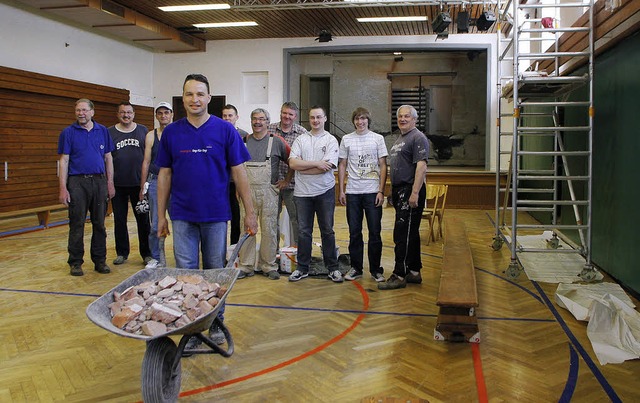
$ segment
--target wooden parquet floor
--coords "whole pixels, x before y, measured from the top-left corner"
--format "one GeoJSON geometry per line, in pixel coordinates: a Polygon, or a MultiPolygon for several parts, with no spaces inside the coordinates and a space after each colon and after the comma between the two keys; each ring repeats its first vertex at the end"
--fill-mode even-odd
{"type": "MultiPolygon", "coordinates": [[[[295,283],[258,276],[238,281],[229,296],[225,321],[235,340],[235,353],[229,358],[213,355],[199,355],[182,359],[182,402],[484,402],[568,402],[640,401],[640,360],[600,367],[586,335],[586,323],[580,323],[553,302],[554,284],[532,283],[524,274],[512,281],[503,274],[509,262],[509,250],[492,251],[493,226],[485,210],[448,210],[447,216],[459,216],[466,224],[475,263],[480,305],[477,313],[482,340],[480,344],[437,342],[432,339],[438,309],[435,303],[439,279],[442,241],[422,246],[424,283],[393,291],[379,291],[369,275],[358,281],[335,284],[323,278],[311,278],[295,283]]],[[[92,324],[85,315],[86,305],[143,267],[141,258],[133,253],[124,265],[112,267],[111,275],[99,275],[86,263],[84,277],[70,277],[66,260],[67,226],[63,226],[0,238],[0,402],[135,402],[141,400],[140,377],[145,342],[114,335],[92,324]]],[[[389,275],[393,260],[392,231],[393,209],[383,211],[383,265],[389,275]]],[[[348,236],[344,208],[336,208],[336,235],[341,252],[347,252],[348,236]]],[[[113,220],[108,217],[109,259],[114,259],[113,220]]],[[[129,223],[133,251],[137,246],[134,222],[129,223]]],[[[30,217],[8,225],[29,226],[35,219],[30,217]]],[[[87,244],[91,227],[87,225],[87,244]]]]}

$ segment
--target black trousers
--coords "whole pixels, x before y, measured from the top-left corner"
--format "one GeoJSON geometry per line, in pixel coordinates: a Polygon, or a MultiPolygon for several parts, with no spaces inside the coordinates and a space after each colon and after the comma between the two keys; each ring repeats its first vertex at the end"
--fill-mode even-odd
{"type": "Polygon", "coordinates": [[[149,214],[135,214],[135,206],[139,199],[140,186],[127,187],[117,186],[115,188],[116,192],[112,202],[114,218],[114,225],[116,252],[118,256],[128,257],[130,253],[130,246],[127,222],[128,213],[129,209],[128,206],[130,203],[136,219],[138,233],[139,247],[139,251],[142,258],[151,256],[149,244],[149,235],[150,229],[149,214]]]}
{"type": "Polygon", "coordinates": [[[96,264],[106,262],[106,239],[105,218],[108,200],[107,184],[105,175],[76,175],[68,177],[67,186],[71,200],[68,207],[69,226],[68,251],[69,255],[68,262],[70,266],[84,264],[84,230],[87,214],[90,213],[92,228],[91,247],[90,245],[91,260],[96,264]]]}
{"type": "Polygon", "coordinates": [[[392,186],[392,202],[396,213],[394,227],[393,237],[395,245],[395,261],[394,272],[397,276],[404,277],[410,271],[420,271],[422,267],[421,254],[420,234],[419,230],[426,199],[426,188],[423,184],[419,192],[418,203],[418,207],[412,209],[409,205],[409,198],[413,189],[411,185],[404,185],[402,186],[392,186]]]}

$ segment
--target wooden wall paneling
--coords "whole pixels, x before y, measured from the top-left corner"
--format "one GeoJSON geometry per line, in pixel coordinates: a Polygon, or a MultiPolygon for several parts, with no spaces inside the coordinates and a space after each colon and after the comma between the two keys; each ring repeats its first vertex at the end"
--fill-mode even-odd
{"type": "MultiPolygon", "coordinates": [[[[87,98],[95,103],[95,121],[108,127],[116,123],[117,104],[130,98],[128,90],[109,87],[9,68],[0,66],[0,108],[3,112],[0,116],[0,166],[2,173],[0,180],[0,213],[15,212],[17,216],[21,211],[34,209],[40,207],[50,207],[58,204],[57,145],[60,132],[75,120],[74,109],[76,99],[87,98]],[[7,179],[5,180],[5,161],[8,166],[7,179]]],[[[153,124],[153,108],[137,106],[137,121],[151,128],[153,124]]]]}

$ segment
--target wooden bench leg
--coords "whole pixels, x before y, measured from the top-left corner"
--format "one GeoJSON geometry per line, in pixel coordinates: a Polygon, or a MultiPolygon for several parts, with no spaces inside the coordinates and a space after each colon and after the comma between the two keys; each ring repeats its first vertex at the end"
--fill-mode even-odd
{"type": "Polygon", "coordinates": [[[47,211],[42,211],[37,213],[39,224],[45,228],[48,228],[49,224],[50,214],[50,210],[45,210],[47,211]]]}
{"type": "Polygon", "coordinates": [[[464,342],[464,341],[476,343],[480,343],[480,335],[477,320],[475,313],[475,308],[451,307],[441,306],[438,315],[436,328],[434,332],[434,340],[446,340],[456,342],[464,342]]]}

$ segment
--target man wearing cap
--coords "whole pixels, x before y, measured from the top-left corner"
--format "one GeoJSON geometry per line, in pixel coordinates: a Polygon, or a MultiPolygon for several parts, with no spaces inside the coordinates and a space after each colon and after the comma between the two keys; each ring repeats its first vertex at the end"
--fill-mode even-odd
{"type": "Polygon", "coordinates": [[[159,267],[160,256],[159,241],[157,233],[158,216],[157,203],[157,177],[159,172],[159,168],[155,163],[155,161],[161,137],[165,127],[173,121],[173,113],[172,106],[166,102],[160,102],[155,109],[155,115],[159,124],[158,128],[148,132],[146,136],[144,158],[142,165],[140,190],[139,199],[143,201],[145,192],[145,182],[149,183],[147,191],[149,204],[150,227],[149,240],[150,251],[152,258],[144,268],[151,269],[159,267]]]}
{"type": "Polygon", "coordinates": [[[118,105],[117,115],[119,122],[108,129],[115,146],[113,153],[114,181],[116,193],[112,201],[114,220],[115,243],[117,256],[113,263],[117,265],[122,264],[128,259],[130,251],[129,235],[127,225],[128,205],[131,204],[137,224],[139,245],[139,251],[145,265],[151,260],[149,244],[149,234],[150,228],[148,214],[135,214],[135,206],[139,199],[142,163],[144,159],[145,140],[148,129],[144,126],[134,122],[135,112],[132,104],[125,101],[118,105]]]}

